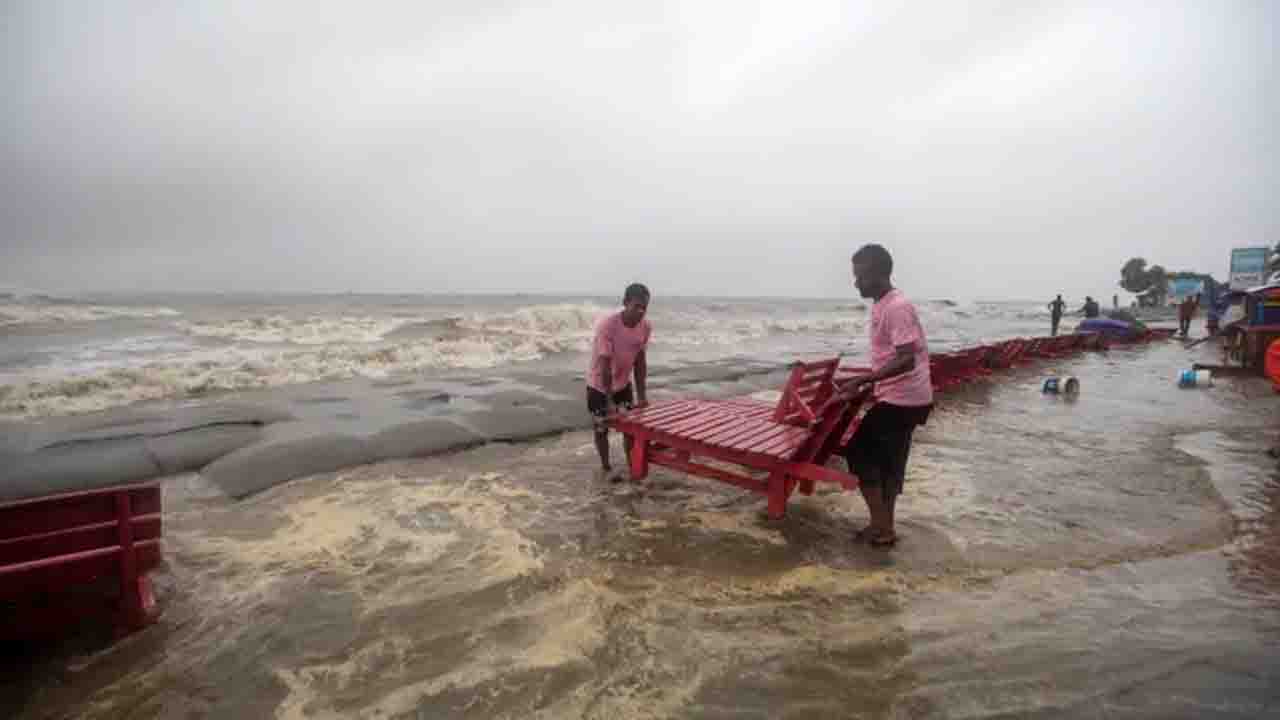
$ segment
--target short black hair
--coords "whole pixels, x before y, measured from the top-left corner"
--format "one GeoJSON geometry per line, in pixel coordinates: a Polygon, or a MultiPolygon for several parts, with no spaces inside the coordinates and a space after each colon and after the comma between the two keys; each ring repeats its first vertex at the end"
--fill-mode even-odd
{"type": "Polygon", "coordinates": [[[851,259],[853,263],[867,265],[874,271],[882,274],[887,277],[892,275],[893,267],[893,261],[889,252],[881,245],[872,243],[864,245],[853,254],[851,259]]]}
{"type": "Polygon", "coordinates": [[[632,283],[626,287],[623,297],[623,305],[632,300],[642,300],[647,303],[650,298],[650,291],[644,284],[638,283],[632,283]]]}

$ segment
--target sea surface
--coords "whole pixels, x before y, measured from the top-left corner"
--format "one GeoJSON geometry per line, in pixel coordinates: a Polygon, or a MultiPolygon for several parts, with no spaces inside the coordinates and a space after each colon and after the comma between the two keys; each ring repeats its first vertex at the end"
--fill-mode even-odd
{"type": "MultiPolygon", "coordinates": [[[[538,368],[582,372],[595,319],[620,305],[619,299],[602,297],[402,295],[109,295],[68,298],[36,294],[0,293],[0,418],[26,418],[87,412],[152,400],[188,400],[232,392],[355,378],[429,377],[457,369],[538,368]]],[[[655,329],[651,361],[669,366],[718,361],[785,362],[802,355],[864,352],[867,312],[863,300],[668,298],[656,295],[648,316],[655,329]]],[[[1049,315],[1042,303],[972,302],[920,298],[920,310],[933,347],[945,349],[1016,334],[1044,332],[1049,315]]]]}
{"type": "MultiPolygon", "coordinates": [[[[0,711],[26,718],[1280,718],[1280,471],[1265,450],[1280,443],[1280,398],[1258,377],[1218,377],[1212,387],[1178,389],[1178,371],[1217,358],[1217,347],[1169,341],[1028,364],[943,396],[915,445],[899,510],[901,542],[888,552],[854,540],[867,515],[858,495],[829,487],[793,501],[782,523],[766,522],[761,497],[718,483],[657,469],[644,484],[597,482],[591,434],[578,431],[421,458],[358,465],[294,480],[238,501],[226,498],[194,471],[166,478],[165,563],[156,576],[163,615],[157,624],[116,644],[81,636],[53,646],[7,648],[0,660],[0,711]],[[1079,377],[1082,391],[1075,400],[1040,393],[1044,377],[1079,377]]],[[[305,395],[336,399],[312,412],[348,412],[376,385],[478,372],[495,381],[529,372],[580,377],[593,321],[618,303],[615,298],[372,296],[110,296],[59,298],[14,295],[0,302],[0,411],[10,423],[46,423],[71,414],[305,395]]],[[[701,394],[776,376],[790,359],[842,353],[857,361],[866,351],[866,308],[852,296],[845,300],[653,298],[651,363],[656,387],[671,396],[701,394]]],[[[933,350],[1046,332],[1049,317],[1042,303],[916,298],[933,350]]]]}

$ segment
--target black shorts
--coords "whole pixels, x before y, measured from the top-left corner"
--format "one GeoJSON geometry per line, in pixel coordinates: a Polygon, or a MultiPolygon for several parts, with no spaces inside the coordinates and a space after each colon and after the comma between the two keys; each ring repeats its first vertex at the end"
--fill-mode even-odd
{"type": "Polygon", "coordinates": [[[895,497],[901,492],[914,429],[926,423],[933,406],[907,407],[878,402],[864,417],[844,450],[849,469],[867,486],[883,485],[885,499],[895,497]]]}
{"type": "MultiPolygon", "coordinates": [[[[606,398],[604,393],[587,385],[587,406],[591,415],[596,418],[604,418],[606,414],[606,398]]],[[[620,409],[627,410],[632,408],[634,404],[632,385],[628,385],[612,394],[612,403],[620,409]]]]}

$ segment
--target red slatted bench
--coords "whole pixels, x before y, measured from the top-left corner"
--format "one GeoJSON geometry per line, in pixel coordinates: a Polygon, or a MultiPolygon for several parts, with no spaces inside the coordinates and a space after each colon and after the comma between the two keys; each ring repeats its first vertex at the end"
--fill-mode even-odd
{"type": "Polygon", "coordinates": [[[615,416],[611,425],[635,440],[631,455],[631,476],[638,481],[646,477],[651,463],[732,484],[767,496],[769,517],[777,520],[785,514],[787,500],[796,489],[810,495],[817,481],[836,482],[849,489],[858,486],[856,476],[824,467],[856,415],[858,403],[837,403],[823,409],[834,389],[833,381],[839,359],[796,364],[775,406],[744,398],[719,401],[693,399],[665,402],[615,416]],[[732,470],[711,466],[707,461],[738,467],[732,470]]]}
{"type": "Polygon", "coordinates": [[[156,606],[147,572],[158,566],[161,556],[161,489],[158,483],[143,483],[12,501],[0,504],[0,638],[28,639],[57,634],[60,630],[82,619],[100,617],[112,623],[120,635],[142,628],[156,617],[156,606]]]}

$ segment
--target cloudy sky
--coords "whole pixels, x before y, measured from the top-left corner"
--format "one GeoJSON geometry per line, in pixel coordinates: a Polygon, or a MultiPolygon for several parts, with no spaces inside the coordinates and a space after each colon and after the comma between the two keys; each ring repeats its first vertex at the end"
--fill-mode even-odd
{"type": "Polygon", "coordinates": [[[847,255],[862,242],[881,241],[896,254],[898,283],[919,295],[988,298],[1112,293],[1122,261],[1137,253],[1172,268],[1225,273],[1230,247],[1280,242],[1280,121],[1276,65],[1280,4],[1257,2],[860,3],[841,0],[610,2],[603,0],[368,2],[6,2],[0,12],[0,284],[53,290],[181,290],[610,292],[636,277],[669,294],[848,295],[847,255]]]}

